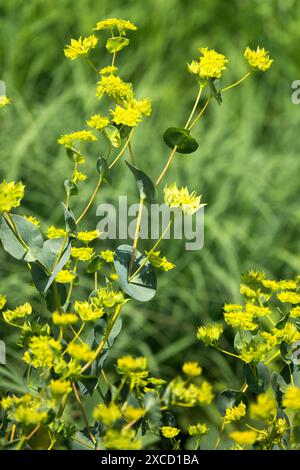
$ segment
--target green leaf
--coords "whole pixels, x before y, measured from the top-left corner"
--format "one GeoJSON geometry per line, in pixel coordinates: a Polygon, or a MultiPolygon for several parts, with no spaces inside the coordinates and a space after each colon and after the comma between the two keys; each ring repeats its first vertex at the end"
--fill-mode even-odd
{"type": "Polygon", "coordinates": [[[283,329],[285,326],[289,318],[290,314],[290,312],[289,312],[280,320],[279,320],[275,326],[278,329],[283,329]]]}
{"type": "Polygon", "coordinates": [[[155,189],[154,185],[151,180],[145,173],[134,166],[127,161],[125,163],[131,171],[135,177],[140,197],[141,198],[145,199],[151,204],[156,202],[156,198],[155,189]]]}
{"type": "Polygon", "coordinates": [[[243,348],[246,345],[250,344],[253,338],[253,335],[248,331],[242,331],[238,330],[236,334],[234,340],[234,347],[237,353],[240,353],[243,348]]]}
{"type": "Polygon", "coordinates": [[[211,96],[216,99],[217,103],[220,105],[221,105],[223,100],[222,99],[221,92],[220,81],[219,80],[210,78],[209,81],[211,96]]]}
{"type": "Polygon", "coordinates": [[[4,217],[2,217],[1,230],[0,237],[5,251],[7,252],[16,259],[31,262],[37,259],[43,247],[43,237],[38,227],[24,217],[12,214],[10,216],[19,235],[27,247],[21,242],[14,233],[11,227],[4,217]]]}
{"type": "Polygon", "coordinates": [[[69,179],[64,181],[64,186],[68,195],[70,196],[74,196],[78,195],[78,189],[77,185],[71,180],[69,179]]]}
{"type": "Polygon", "coordinates": [[[119,148],[121,145],[121,137],[118,128],[112,125],[108,125],[104,130],[104,133],[107,138],[111,144],[114,148],[119,148]]]}
{"type": "Polygon", "coordinates": [[[271,376],[271,385],[275,393],[276,399],[280,407],[282,401],[282,397],[285,392],[288,385],[287,383],[282,376],[278,373],[274,371],[271,376]]]}
{"type": "Polygon", "coordinates": [[[74,214],[71,210],[66,207],[64,203],[62,203],[64,211],[64,215],[66,228],[67,232],[68,232],[76,234],[77,232],[77,228],[76,219],[74,214]]]}
{"type": "Polygon", "coordinates": [[[81,378],[78,384],[81,392],[84,396],[90,394],[88,395],[92,396],[98,384],[98,380],[99,376],[98,377],[94,375],[85,375],[85,376],[81,378]]]}
{"type": "Polygon", "coordinates": [[[100,157],[97,160],[96,166],[97,172],[101,175],[103,180],[106,181],[110,182],[111,180],[109,173],[110,172],[109,167],[106,160],[104,158],[100,157]]]}
{"type": "MultiPolygon", "coordinates": [[[[128,271],[132,250],[132,246],[128,245],[120,245],[115,252],[114,264],[118,277],[119,286],[125,293],[136,300],[143,302],[146,302],[150,300],[155,296],[157,288],[157,283],[156,274],[148,260],[145,265],[137,275],[129,283],[128,276],[128,271]]],[[[134,261],[132,267],[132,274],[136,271],[145,259],[145,257],[138,251],[136,251],[134,261]]]]}
{"type": "MultiPolygon", "coordinates": [[[[49,289],[46,294],[45,298],[48,310],[51,312],[55,311],[57,308],[56,301],[53,293],[53,289],[49,289]]],[[[61,305],[64,306],[65,303],[67,298],[67,290],[66,285],[59,283],[57,283],[57,290],[61,305]]]]}
{"type": "Polygon", "coordinates": [[[220,393],[217,400],[217,405],[221,416],[225,416],[227,408],[233,408],[231,407],[238,406],[242,401],[246,406],[248,405],[248,401],[247,396],[243,392],[235,390],[228,389],[220,393]]]}
{"type": "Polygon", "coordinates": [[[46,267],[47,263],[47,268],[50,274],[46,272],[38,263],[31,263],[31,272],[33,281],[37,289],[42,293],[46,293],[52,284],[55,279],[57,275],[64,267],[70,257],[71,251],[71,243],[69,239],[66,243],[63,239],[58,240],[49,240],[45,242],[43,251],[41,259],[42,264],[46,267]],[[58,262],[57,261],[58,255],[60,258],[58,262]]]}
{"type": "Polygon", "coordinates": [[[195,152],[199,146],[197,141],[190,135],[190,131],[182,128],[170,127],[163,133],[163,138],[167,146],[168,146],[172,149],[176,148],[176,152],[184,154],[189,154],[195,152]]]}
{"type": "Polygon", "coordinates": [[[115,53],[122,50],[124,48],[129,44],[129,40],[128,38],[120,37],[113,37],[115,38],[110,38],[107,40],[106,47],[109,53],[115,53]]]}
{"type": "Polygon", "coordinates": [[[121,139],[127,138],[132,130],[132,127],[123,125],[116,125],[118,128],[120,133],[121,139]]]}
{"type": "Polygon", "coordinates": [[[86,270],[88,274],[89,273],[94,273],[99,271],[102,267],[104,263],[102,258],[99,256],[97,256],[91,260],[88,265],[86,270]]]}
{"type": "Polygon", "coordinates": [[[248,385],[251,391],[256,394],[260,394],[266,392],[269,386],[270,382],[270,374],[268,368],[262,363],[258,363],[257,365],[251,364],[244,364],[243,366],[246,379],[248,385]]]}
{"type": "Polygon", "coordinates": [[[144,395],[144,408],[147,413],[147,416],[146,414],[149,429],[153,432],[157,432],[159,429],[161,425],[161,418],[162,418],[160,406],[160,401],[158,396],[152,393],[148,392],[144,395]]]}

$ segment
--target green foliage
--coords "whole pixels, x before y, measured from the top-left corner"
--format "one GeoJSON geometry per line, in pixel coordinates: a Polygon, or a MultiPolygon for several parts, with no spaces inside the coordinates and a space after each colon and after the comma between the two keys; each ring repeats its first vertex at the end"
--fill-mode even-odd
{"type": "MultiPolygon", "coordinates": [[[[24,212],[38,214],[43,226],[63,223],[60,201],[64,198],[64,189],[56,176],[66,174],[69,164],[63,152],[57,152],[56,140],[62,131],[61,116],[71,131],[82,125],[82,115],[94,112],[92,74],[81,64],[70,64],[62,60],[61,49],[70,37],[88,31],[99,15],[110,16],[112,9],[115,15],[134,19],[141,27],[138,37],[133,38],[127,52],[129,60],[122,62],[125,77],[132,81],[138,72],[143,71],[143,87],[153,99],[155,121],[140,128],[140,138],[133,141],[134,153],[142,159],[136,163],[152,177],[164,157],[165,145],[156,138],[176,113],[179,89],[186,85],[186,68],[178,63],[178,57],[191,58],[200,45],[211,45],[232,57],[232,67],[226,74],[229,82],[237,79],[244,71],[244,65],[237,56],[235,44],[256,46],[257,37],[272,52],[277,62],[266,80],[249,82],[235,94],[223,94],[222,112],[211,106],[207,115],[214,126],[204,124],[193,134],[201,143],[201,150],[184,167],[180,158],[173,161],[173,174],[195,187],[205,183],[205,195],[207,200],[205,249],[191,257],[178,242],[169,246],[171,259],[176,259],[177,271],[160,279],[160,293],[149,303],[127,306],[126,327],[119,338],[118,348],[136,354],[148,354],[153,371],[160,369],[163,376],[170,378],[176,374],[183,355],[198,358],[199,350],[195,348],[195,324],[218,317],[223,303],[228,300],[239,301],[238,275],[253,266],[266,270],[270,276],[279,279],[299,271],[300,263],[297,253],[299,210],[298,204],[299,186],[295,176],[299,171],[299,142],[294,137],[299,125],[299,111],[290,102],[290,82],[297,77],[299,53],[295,48],[298,36],[297,21],[300,6],[293,0],[285,2],[234,1],[227,5],[223,16],[218,14],[224,2],[212,0],[200,9],[195,1],[187,6],[173,0],[163,2],[146,0],[141,7],[117,0],[103,1],[99,13],[93,0],[86,1],[80,10],[73,8],[70,0],[54,3],[49,0],[24,2],[12,0],[1,7],[2,17],[0,52],[3,73],[15,107],[7,108],[1,123],[0,173],[8,179],[22,179],[30,190],[34,189],[24,203],[24,212]],[[174,27],[168,29],[169,41],[164,34],[172,17],[174,27]]],[[[38,305],[24,266],[8,264],[8,256],[1,252],[1,289],[8,294],[13,288],[15,304],[30,298],[34,306],[38,305]]],[[[212,380],[218,379],[223,388],[229,383],[234,387],[239,387],[239,369],[230,357],[226,360],[216,352],[202,348],[200,361],[212,380]]],[[[18,353],[11,345],[8,349],[9,368],[1,370],[1,385],[19,393],[25,392],[17,380],[22,374],[18,353]]],[[[180,105],[187,115],[194,96],[192,78],[180,105]]],[[[135,195],[130,179],[119,178],[118,191],[135,195]]],[[[217,420],[216,413],[204,410],[204,415],[214,429],[217,420]]],[[[3,332],[8,345],[15,343],[10,330],[4,326],[3,332]]],[[[108,200],[114,197],[115,187],[106,186],[103,193],[108,200]]],[[[90,195],[90,186],[81,187],[81,194],[86,200],[90,195]]],[[[88,294],[88,280],[82,275],[82,292],[88,294]]],[[[178,410],[177,415],[183,424],[187,419],[187,412],[178,410]]],[[[94,162],[88,162],[89,175],[93,176],[94,162]]],[[[92,211],[87,217],[88,222],[95,223],[92,211]]],[[[226,333],[225,343],[233,338],[226,333]]],[[[79,197],[74,209],[81,207],[79,197]]],[[[122,169],[116,168],[116,178],[122,169]]],[[[99,153],[104,155],[99,142],[99,153]]]]}

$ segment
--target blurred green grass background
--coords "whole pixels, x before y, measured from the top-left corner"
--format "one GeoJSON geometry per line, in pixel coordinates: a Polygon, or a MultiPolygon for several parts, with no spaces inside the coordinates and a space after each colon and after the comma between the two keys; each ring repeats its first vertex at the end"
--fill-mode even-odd
{"type": "MultiPolygon", "coordinates": [[[[299,132],[300,118],[299,108],[291,103],[291,82],[299,78],[300,48],[300,3],[294,0],[234,0],[227,2],[220,0],[145,0],[141,1],[107,0],[61,0],[57,3],[50,0],[10,0],[0,4],[0,79],[4,79],[14,104],[1,113],[0,176],[9,180],[21,178],[26,184],[26,214],[33,213],[42,221],[43,228],[60,222],[62,214],[60,202],[64,196],[63,180],[70,171],[69,162],[56,142],[59,134],[83,128],[85,120],[96,110],[94,74],[84,61],[69,62],[63,55],[63,49],[72,37],[88,34],[97,21],[106,17],[119,17],[129,19],[138,25],[139,31],[131,35],[131,46],[121,53],[119,62],[122,77],[134,83],[138,95],[152,97],[154,111],[152,117],[140,126],[133,141],[133,148],[140,166],[154,178],[160,173],[169,151],[163,143],[162,134],[166,127],[184,124],[191,108],[196,91],[194,80],[186,71],[186,62],[198,57],[198,47],[214,48],[229,57],[230,63],[224,75],[224,85],[240,78],[248,68],[242,54],[247,45],[266,47],[275,61],[269,73],[257,75],[225,95],[222,107],[213,102],[204,119],[194,132],[200,143],[198,151],[189,158],[177,158],[165,181],[185,184],[203,194],[203,200],[208,203],[205,214],[205,247],[199,252],[184,251],[180,242],[164,242],[163,251],[177,265],[177,269],[160,277],[158,295],[147,305],[130,303],[126,310],[124,328],[115,350],[115,357],[128,352],[148,355],[153,372],[168,378],[174,376],[185,359],[198,360],[212,379],[217,379],[220,387],[226,383],[240,388],[237,366],[199,345],[196,339],[196,326],[220,317],[224,302],[239,300],[239,274],[253,268],[265,270],[272,277],[292,276],[300,272],[298,229],[300,218],[299,196],[300,148],[299,132]]],[[[1,251],[0,260],[1,292],[7,293],[13,305],[31,298],[34,294],[26,269],[15,263],[1,251]]],[[[133,203],[137,194],[123,162],[115,169],[112,188],[107,187],[97,198],[112,201],[118,194],[129,194],[133,203]]],[[[98,57],[101,66],[108,64],[109,58],[103,47],[98,57]]],[[[82,197],[89,197],[95,176],[90,176],[91,184],[84,187],[82,197]]],[[[96,155],[93,149],[87,165],[92,175],[96,155]]],[[[90,228],[95,226],[95,212],[91,211],[89,218],[90,228]]],[[[9,358],[17,353],[9,347],[9,358]]]]}

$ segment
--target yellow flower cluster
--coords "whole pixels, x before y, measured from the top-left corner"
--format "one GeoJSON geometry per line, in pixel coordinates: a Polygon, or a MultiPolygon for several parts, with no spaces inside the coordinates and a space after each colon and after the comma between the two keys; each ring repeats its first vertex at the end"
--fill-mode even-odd
{"type": "Polygon", "coordinates": [[[209,430],[206,424],[207,423],[200,424],[202,423],[197,423],[199,424],[188,426],[188,432],[190,436],[202,436],[208,434],[209,430]]]}
{"type": "Polygon", "coordinates": [[[112,19],[101,20],[101,21],[97,23],[96,27],[94,29],[99,31],[100,30],[108,29],[111,30],[115,28],[118,29],[121,34],[125,34],[126,30],[130,30],[134,31],[138,28],[131,22],[127,20],[120,19],[114,18],[110,18],[112,19]]]}
{"type": "Polygon", "coordinates": [[[104,67],[100,71],[100,75],[108,75],[115,74],[118,70],[119,69],[115,66],[110,66],[112,65],[104,67]]]}
{"type": "Polygon", "coordinates": [[[47,229],[46,234],[47,238],[52,239],[57,239],[65,237],[67,233],[66,232],[64,229],[56,228],[55,226],[51,226],[47,229]]]}
{"type": "Polygon", "coordinates": [[[19,207],[22,200],[24,196],[25,186],[20,182],[17,183],[13,182],[6,182],[4,179],[0,186],[0,212],[9,212],[13,208],[19,207]]]}
{"type": "Polygon", "coordinates": [[[261,419],[265,420],[269,419],[273,419],[277,412],[277,405],[275,400],[271,398],[266,394],[262,394],[258,395],[256,403],[251,403],[250,406],[250,417],[253,419],[261,419]]]}
{"type": "Polygon", "coordinates": [[[268,70],[271,66],[273,62],[273,61],[269,56],[269,52],[262,48],[257,47],[257,49],[253,50],[248,47],[247,47],[245,51],[244,55],[248,62],[251,68],[255,70],[259,70],[264,72],[268,70]]]}
{"type": "Polygon", "coordinates": [[[64,284],[73,282],[76,277],[76,275],[71,272],[67,270],[61,270],[57,275],[55,279],[57,283],[61,283],[64,284]]]}
{"type": "Polygon", "coordinates": [[[73,343],[69,345],[67,350],[69,355],[71,356],[78,361],[83,361],[88,362],[92,360],[93,360],[95,355],[93,351],[91,351],[88,345],[84,343],[76,344],[78,343],[73,343]]]}
{"type": "Polygon", "coordinates": [[[218,341],[223,331],[223,326],[220,324],[216,323],[211,325],[203,326],[199,327],[197,331],[197,338],[201,341],[207,346],[216,344],[218,341]]]}
{"type": "Polygon", "coordinates": [[[84,231],[78,232],[77,237],[77,239],[83,242],[88,243],[96,239],[100,236],[100,232],[97,230],[93,230],[95,231],[84,231]]]}
{"type": "Polygon", "coordinates": [[[83,173],[77,170],[76,169],[73,173],[72,180],[76,185],[78,181],[84,181],[89,177],[83,173]]]}
{"type": "Polygon", "coordinates": [[[145,410],[141,408],[136,408],[132,406],[128,405],[123,413],[125,419],[129,422],[137,421],[145,414],[145,410]]]}
{"type": "Polygon", "coordinates": [[[52,379],[50,384],[50,388],[52,393],[54,396],[58,396],[68,394],[72,391],[72,388],[70,382],[66,380],[61,379],[55,380],[52,379]]]}
{"type": "Polygon", "coordinates": [[[81,248],[72,247],[71,250],[71,255],[74,259],[85,262],[90,261],[94,255],[94,251],[92,248],[86,247],[79,247],[81,248]]]}
{"type": "Polygon", "coordinates": [[[114,110],[111,110],[112,116],[113,121],[118,125],[123,125],[131,127],[135,127],[141,122],[143,117],[151,115],[151,102],[146,99],[139,101],[135,100],[131,100],[125,107],[117,105],[114,110]]]}
{"type": "Polygon", "coordinates": [[[97,307],[87,301],[76,301],[74,305],[74,308],[76,312],[80,317],[83,322],[94,321],[98,320],[100,318],[104,315],[104,309],[102,308],[97,307]]]}
{"type": "Polygon", "coordinates": [[[118,103],[127,103],[133,100],[134,95],[133,94],[133,88],[131,83],[127,83],[122,80],[119,76],[111,75],[106,76],[102,76],[100,81],[98,83],[97,91],[96,96],[100,99],[105,95],[107,95],[118,103]]]}
{"type": "Polygon", "coordinates": [[[105,251],[101,251],[100,254],[101,258],[102,258],[108,263],[112,263],[114,261],[114,257],[115,253],[113,251],[109,250],[103,250],[105,251]]]}
{"type": "Polygon", "coordinates": [[[284,291],[277,294],[277,298],[283,303],[298,304],[300,304],[300,294],[295,292],[289,291],[284,291]]]}
{"type": "Polygon", "coordinates": [[[61,350],[61,346],[59,342],[52,338],[48,336],[34,336],[30,339],[29,346],[29,350],[24,353],[23,357],[23,361],[35,368],[43,367],[50,368],[53,366],[55,358],[61,350]]]}
{"type": "Polygon", "coordinates": [[[201,55],[199,62],[199,74],[201,78],[205,79],[214,78],[218,79],[221,78],[222,71],[226,69],[226,65],[228,61],[224,55],[218,53],[214,50],[210,50],[207,48],[199,48],[201,55]]]}
{"type": "Polygon", "coordinates": [[[75,142],[81,142],[88,141],[92,142],[97,140],[96,136],[94,135],[92,131],[82,130],[83,131],[72,132],[74,133],[66,134],[62,135],[58,140],[58,143],[68,148],[68,147],[72,147],[75,142]]]}
{"type": "Polygon", "coordinates": [[[119,406],[113,402],[112,402],[107,406],[104,404],[99,404],[94,410],[93,415],[94,419],[101,422],[105,425],[107,426],[111,426],[112,425],[122,417],[122,413],[119,406]]]}
{"type": "MultiPolygon", "coordinates": [[[[3,317],[6,322],[12,322],[12,321],[27,317],[28,316],[32,313],[32,307],[29,303],[25,303],[25,304],[18,306],[16,309],[12,310],[7,310],[2,313],[3,317]]],[[[5,303],[3,304],[3,300],[2,302],[4,307],[5,303]]]]}
{"type": "Polygon", "coordinates": [[[253,444],[256,440],[257,436],[257,432],[252,430],[247,430],[249,431],[234,431],[229,434],[230,438],[232,439],[238,444],[242,446],[249,446],[253,444]]]}
{"type": "Polygon", "coordinates": [[[226,411],[224,418],[224,424],[229,424],[233,422],[238,421],[243,418],[246,414],[246,406],[245,404],[241,402],[238,406],[235,406],[231,408],[227,408],[226,411]]]}
{"type": "Polygon", "coordinates": [[[2,310],[6,304],[7,300],[5,295],[0,295],[0,310],[2,310]]]}
{"type": "Polygon", "coordinates": [[[225,304],[224,309],[224,319],[226,323],[234,328],[239,328],[250,331],[257,329],[258,325],[255,321],[258,317],[262,317],[271,313],[270,309],[266,307],[257,306],[251,303],[247,303],[246,306],[239,305],[235,304],[225,304]]]}
{"type": "Polygon", "coordinates": [[[128,429],[124,428],[120,431],[112,429],[109,429],[103,437],[103,443],[106,449],[113,450],[139,450],[141,446],[141,441],[136,438],[136,432],[132,429],[128,429]]]}
{"type": "Polygon", "coordinates": [[[8,412],[11,419],[18,423],[20,423],[26,427],[35,426],[41,424],[47,420],[48,416],[48,410],[45,408],[51,408],[51,402],[46,402],[34,397],[29,394],[25,394],[20,398],[14,396],[5,398],[2,399],[1,404],[2,408],[8,412]]]}
{"type": "Polygon", "coordinates": [[[5,107],[10,104],[11,104],[11,100],[6,96],[0,96],[0,109],[5,107]]]}
{"type": "Polygon", "coordinates": [[[32,216],[25,216],[26,219],[34,225],[38,227],[40,226],[40,222],[39,221],[36,217],[32,216]]]}
{"type": "Polygon", "coordinates": [[[264,287],[273,291],[288,290],[292,290],[297,288],[298,286],[297,282],[293,280],[289,280],[277,281],[265,279],[263,281],[262,279],[262,284],[264,287]]]}
{"type": "Polygon", "coordinates": [[[194,190],[190,195],[187,188],[188,187],[183,187],[179,190],[175,182],[169,186],[165,186],[164,191],[164,200],[165,204],[171,208],[181,208],[183,212],[188,215],[192,215],[205,205],[200,203],[201,199],[201,195],[197,196],[196,192],[194,190]]]}
{"type": "Polygon", "coordinates": [[[207,381],[203,381],[200,385],[190,384],[184,381],[180,377],[171,383],[172,402],[177,405],[190,406],[202,405],[206,404],[210,404],[214,396],[212,391],[212,387],[207,381]]]}
{"type": "Polygon", "coordinates": [[[185,362],[183,365],[182,370],[187,376],[194,377],[201,375],[202,371],[202,369],[197,362],[185,362]]]}
{"type": "Polygon", "coordinates": [[[171,439],[175,437],[180,433],[180,429],[177,428],[172,426],[162,426],[161,428],[161,432],[164,437],[167,438],[171,439]]]}
{"type": "Polygon", "coordinates": [[[168,271],[174,269],[176,266],[174,264],[167,260],[166,256],[162,257],[160,255],[160,251],[149,251],[151,252],[146,251],[145,253],[151,265],[156,268],[161,269],[164,271],[168,271]]]}
{"type": "Polygon", "coordinates": [[[100,288],[98,291],[98,296],[94,298],[93,297],[93,302],[96,305],[109,308],[112,308],[119,304],[123,304],[125,301],[123,293],[120,291],[115,291],[111,290],[107,287],[108,288],[100,288]]]}
{"type": "Polygon", "coordinates": [[[285,393],[283,400],[283,406],[287,408],[292,410],[299,411],[300,409],[300,388],[299,388],[295,386],[292,386],[288,387],[285,393]]]}
{"type": "Polygon", "coordinates": [[[96,47],[98,43],[98,38],[94,35],[90,35],[92,36],[84,37],[85,38],[80,37],[78,40],[72,39],[71,40],[71,44],[66,46],[65,50],[64,48],[64,53],[67,58],[71,60],[74,60],[80,56],[85,56],[89,54],[91,50],[95,48],[96,47]]]}
{"type": "Polygon", "coordinates": [[[128,355],[123,357],[122,357],[117,360],[117,367],[118,373],[126,375],[130,375],[132,373],[141,372],[146,371],[148,366],[147,361],[148,360],[144,357],[133,358],[132,356],[128,355]]]}
{"type": "Polygon", "coordinates": [[[57,311],[52,314],[52,320],[54,324],[60,326],[64,326],[71,325],[77,323],[78,319],[77,315],[76,315],[72,313],[65,313],[61,314],[57,311]]]}
{"type": "Polygon", "coordinates": [[[110,121],[109,118],[108,118],[99,114],[95,114],[97,115],[93,115],[87,122],[87,125],[92,128],[100,131],[107,127],[110,121]]]}

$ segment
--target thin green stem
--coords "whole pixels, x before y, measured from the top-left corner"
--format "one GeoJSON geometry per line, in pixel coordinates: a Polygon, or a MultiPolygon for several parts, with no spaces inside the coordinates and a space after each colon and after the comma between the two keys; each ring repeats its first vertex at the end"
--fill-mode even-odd
{"type": "MultiPolygon", "coordinates": [[[[158,186],[168,170],[172,162],[177,150],[177,146],[175,146],[170,155],[166,164],[156,182],[155,185],[158,186]]],[[[184,128],[187,129],[193,117],[201,97],[204,86],[205,85],[201,85],[195,101],[194,105],[187,121],[184,128]]]]}
{"type": "Polygon", "coordinates": [[[193,117],[197,107],[201,98],[202,92],[205,85],[201,85],[197,96],[192,110],[188,119],[186,123],[184,128],[187,129],[188,129],[190,123],[193,117]]]}
{"type": "Polygon", "coordinates": [[[76,221],[76,224],[79,224],[82,220],[90,208],[97,194],[102,182],[104,176],[100,175],[95,189],[87,205],[80,215],[76,221]]]}
{"type": "Polygon", "coordinates": [[[241,359],[240,356],[239,356],[235,354],[225,350],[221,348],[216,346],[216,349],[223,353],[232,357],[234,357],[238,359],[241,359]]]}
{"type": "Polygon", "coordinates": [[[223,420],[221,428],[215,445],[215,450],[218,449],[218,448],[220,444],[221,438],[225,427],[224,420],[223,420]]]}
{"type": "Polygon", "coordinates": [[[89,64],[98,75],[98,70],[91,60],[87,57],[86,59],[89,64]]]}
{"type": "Polygon", "coordinates": [[[138,213],[136,226],[131,256],[128,271],[128,280],[130,277],[131,273],[133,264],[135,257],[141,226],[142,219],[142,215],[144,204],[144,196],[140,197],[138,213]]]}
{"type": "Polygon", "coordinates": [[[112,162],[109,166],[109,169],[111,169],[117,162],[122,156],[124,153],[132,138],[134,132],[134,128],[133,127],[123,147],[119,153],[112,162]]]}
{"type": "Polygon", "coordinates": [[[265,365],[268,365],[270,363],[281,354],[280,351],[277,351],[274,355],[265,362],[265,365]]]}
{"type": "Polygon", "coordinates": [[[208,106],[212,98],[211,96],[210,96],[205,103],[203,107],[199,113],[189,127],[189,130],[191,130],[196,124],[204,113],[208,106]]]}
{"type": "Polygon", "coordinates": [[[89,422],[83,405],[77,388],[74,382],[73,381],[72,386],[74,392],[75,398],[78,403],[83,419],[86,425],[89,436],[93,444],[95,445],[97,441],[90,428],[89,422]]]}
{"type": "Polygon", "coordinates": [[[150,250],[145,258],[137,270],[130,276],[129,281],[130,282],[143,268],[146,264],[148,260],[151,255],[156,249],[160,243],[163,239],[166,234],[169,230],[174,220],[174,215],[172,212],[172,216],[171,219],[169,223],[166,227],[162,234],[151,250],[150,250]]]}
{"type": "Polygon", "coordinates": [[[221,92],[224,93],[224,92],[229,90],[233,88],[241,83],[246,79],[252,74],[252,71],[249,71],[248,73],[239,80],[231,85],[226,87],[223,89],[221,89],[221,92]]]}

